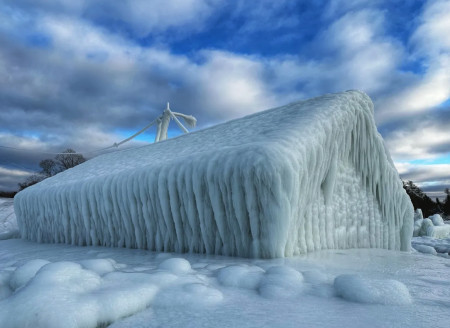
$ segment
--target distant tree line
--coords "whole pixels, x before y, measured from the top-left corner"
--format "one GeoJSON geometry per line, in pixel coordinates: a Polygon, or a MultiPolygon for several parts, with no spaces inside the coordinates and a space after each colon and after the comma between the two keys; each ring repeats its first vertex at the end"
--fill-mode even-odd
{"type": "Polygon", "coordinates": [[[434,201],[429,197],[417,186],[411,181],[403,181],[403,187],[406,191],[410,198],[415,210],[419,208],[422,210],[423,215],[425,218],[435,214],[442,214],[446,216],[450,216],[450,189],[446,187],[445,191],[446,197],[442,203],[438,198],[434,201]]]}
{"type": "Polygon", "coordinates": [[[56,155],[53,159],[45,159],[40,161],[39,165],[41,169],[40,171],[30,176],[23,182],[18,184],[21,191],[22,190],[33,185],[68,169],[76,166],[86,161],[83,155],[79,154],[74,150],[69,148],[64,151],[60,154],[56,155]]]}
{"type": "Polygon", "coordinates": [[[0,198],[13,198],[17,192],[15,191],[0,191],[0,198]]]}

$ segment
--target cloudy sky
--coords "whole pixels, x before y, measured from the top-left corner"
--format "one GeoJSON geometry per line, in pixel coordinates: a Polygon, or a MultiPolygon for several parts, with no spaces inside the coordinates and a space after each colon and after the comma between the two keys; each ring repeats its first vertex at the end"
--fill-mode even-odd
{"type": "MultiPolygon", "coordinates": [[[[0,0],[0,190],[14,190],[33,170],[37,170],[39,161],[69,147],[90,156],[92,151],[108,146],[129,136],[154,119],[170,100],[172,110],[195,115],[200,128],[297,100],[350,89],[361,89],[374,100],[377,125],[402,177],[413,180],[433,195],[450,185],[450,0],[356,0],[278,1],[268,0],[154,0],[94,1],[48,0],[0,0]]],[[[155,131],[151,130],[135,141],[134,145],[153,141],[155,131]]],[[[172,136],[179,132],[173,127],[172,136]]]]}

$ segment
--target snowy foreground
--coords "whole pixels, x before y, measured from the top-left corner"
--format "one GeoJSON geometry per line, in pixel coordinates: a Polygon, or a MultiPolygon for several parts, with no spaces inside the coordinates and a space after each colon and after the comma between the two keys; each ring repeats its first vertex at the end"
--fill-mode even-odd
{"type": "MultiPolygon", "coordinates": [[[[184,254],[160,253],[134,249],[95,247],[82,247],[54,244],[39,244],[18,239],[0,240],[0,327],[133,327],[448,327],[450,320],[450,261],[447,254],[450,250],[450,239],[438,241],[430,237],[413,238],[413,246],[433,247],[433,240],[441,245],[440,256],[415,252],[403,252],[374,249],[334,250],[319,251],[296,257],[267,260],[184,254]]],[[[0,212],[1,227],[14,228],[14,214],[5,219],[1,215],[8,213],[5,205],[0,212]]]]}

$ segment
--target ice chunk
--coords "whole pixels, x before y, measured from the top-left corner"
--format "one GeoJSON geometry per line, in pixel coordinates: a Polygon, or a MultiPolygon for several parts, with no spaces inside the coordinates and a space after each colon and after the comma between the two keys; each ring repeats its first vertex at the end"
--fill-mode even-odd
{"type": "Polygon", "coordinates": [[[421,209],[417,209],[414,214],[414,221],[421,220],[423,220],[423,214],[421,209]]]}
{"type": "MultiPolygon", "coordinates": [[[[423,220],[421,228],[419,232],[419,236],[427,236],[435,238],[446,238],[450,236],[450,225],[446,224],[438,225],[434,225],[433,221],[429,218],[423,220]]],[[[434,218],[434,220],[438,223],[440,223],[439,217],[442,221],[442,219],[438,214],[439,218],[437,218],[434,216],[430,218],[434,218]]]]}
{"type": "Polygon", "coordinates": [[[347,91],[298,102],[252,115],[213,127],[147,146],[104,154],[19,192],[14,203],[22,238],[40,242],[127,247],[169,252],[194,252],[235,256],[271,258],[296,255],[322,249],[373,247],[409,251],[413,227],[413,208],[374,122],[372,102],[366,94],[356,91],[347,91]]]}
{"type": "Polygon", "coordinates": [[[337,294],[348,301],[363,303],[386,304],[399,305],[411,303],[411,297],[408,288],[402,283],[396,280],[384,279],[374,279],[364,278],[357,275],[349,274],[344,274],[335,278],[334,285],[337,294]]]}
{"type": "Polygon", "coordinates": [[[413,236],[415,237],[420,236],[424,219],[422,218],[420,218],[414,221],[414,227],[413,236]]]}
{"type": "Polygon", "coordinates": [[[437,254],[436,250],[433,247],[425,245],[413,245],[413,248],[422,253],[430,254],[435,255],[437,254]]]}
{"type": "Polygon", "coordinates": [[[435,238],[448,238],[450,235],[450,225],[448,224],[443,224],[445,225],[433,226],[429,226],[427,229],[427,236],[429,236],[435,238]]]}
{"type": "Polygon", "coordinates": [[[444,222],[442,217],[438,214],[434,214],[433,216],[429,217],[435,226],[440,226],[444,225],[444,222]]]}

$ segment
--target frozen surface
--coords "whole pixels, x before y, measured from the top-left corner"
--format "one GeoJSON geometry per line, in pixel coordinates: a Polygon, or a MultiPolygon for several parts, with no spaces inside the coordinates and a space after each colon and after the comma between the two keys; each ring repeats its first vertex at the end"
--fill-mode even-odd
{"type": "Polygon", "coordinates": [[[19,237],[19,232],[16,217],[14,211],[14,203],[13,199],[5,198],[0,198],[0,240],[19,237]]]}
{"type": "Polygon", "coordinates": [[[187,252],[269,258],[297,255],[320,249],[377,248],[409,250],[413,227],[413,208],[374,123],[372,102],[368,96],[358,90],[324,96],[265,111],[207,129],[136,149],[130,149],[102,155],[28,188],[16,195],[15,207],[22,238],[39,242],[128,247],[180,253],[187,252]]]}
{"type": "Polygon", "coordinates": [[[437,252],[434,247],[425,245],[417,244],[413,245],[414,249],[422,253],[434,255],[437,255],[437,252]]]}
{"type": "MultiPolygon", "coordinates": [[[[432,237],[426,236],[420,237],[413,237],[412,242],[413,248],[421,252],[426,249],[421,246],[426,246],[434,248],[438,255],[444,257],[450,258],[450,237],[438,239],[432,237]]],[[[431,251],[430,249],[430,253],[434,253],[431,251]]]]}
{"type": "Polygon", "coordinates": [[[450,259],[417,252],[400,252],[377,249],[329,250],[319,251],[300,256],[280,259],[253,259],[193,254],[159,253],[135,249],[96,247],[82,247],[59,244],[40,244],[18,239],[0,240],[0,327],[51,327],[107,327],[115,328],[134,327],[325,327],[422,327],[445,328],[450,320],[450,259]]]}

